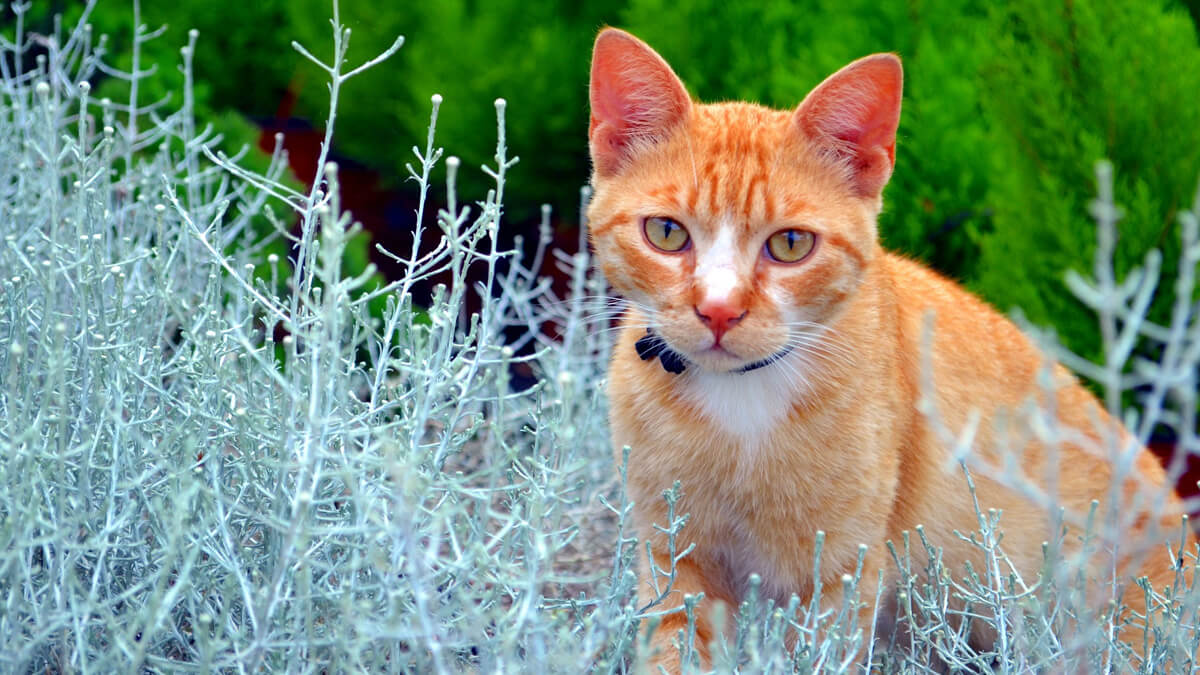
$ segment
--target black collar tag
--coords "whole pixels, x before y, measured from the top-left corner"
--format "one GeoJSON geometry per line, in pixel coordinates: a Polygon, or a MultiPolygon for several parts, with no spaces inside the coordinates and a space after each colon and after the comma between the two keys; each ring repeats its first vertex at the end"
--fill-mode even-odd
{"type": "Polygon", "coordinates": [[[681,374],[687,368],[687,361],[683,356],[668,347],[662,338],[652,333],[648,328],[646,334],[635,343],[635,348],[641,360],[651,360],[658,357],[662,366],[667,372],[674,374],[681,374]]]}

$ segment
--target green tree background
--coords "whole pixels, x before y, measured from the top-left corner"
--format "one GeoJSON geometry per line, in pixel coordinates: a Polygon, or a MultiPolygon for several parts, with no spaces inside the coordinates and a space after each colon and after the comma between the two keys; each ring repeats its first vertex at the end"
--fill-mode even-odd
{"type": "MultiPolygon", "coordinates": [[[[1005,312],[1017,306],[1035,323],[1053,326],[1070,348],[1093,357],[1100,348],[1093,317],[1067,293],[1062,281],[1065,269],[1089,270],[1095,234],[1087,206],[1094,193],[1092,166],[1105,157],[1115,163],[1117,199],[1125,208],[1118,259],[1124,269],[1138,263],[1150,248],[1164,248],[1168,279],[1179,247],[1175,211],[1193,201],[1200,172],[1200,56],[1191,4],[1162,0],[1015,0],[1006,4],[949,0],[728,2],[721,0],[606,0],[584,3],[517,0],[384,3],[341,0],[342,20],[352,28],[351,60],[378,53],[399,33],[408,37],[400,54],[347,86],[339,117],[338,152],[379,172],[385,184],[403,195],[410,148],[424,139],[432,93],[443,94],[438,141],[474,168],[491,161],[495,138],[494,98],[507,98],[510,153],[521,156],[507,194],[508,221],[515,232],[532,226],[543,201],[554,205],[560,231],[575,227],[579,189],[586,181],[587,75],[591,42],[600,26],[615,25],[631,30],[659,50],[701,100],[745,99],[790,108],[827,75],[854,58],[876,51],[896,51],[906,62],[906,87],[896,172],[886,192],[881,228],[887,246],[919,258],[975,290],[1005,312]]],[[[179,0],[141,3],[142,23],[168,31],[147,47],[146,58],[159,64],[158,93],[179,90],[178,51],[192,26],[200,31],[195,65],[201,111],[235,142],[252,142],[256,128],[247,121],[273,117],[288,91],[297,97],[292,115],[322,121],[327,96],[316,68],[289,48],[294,38],[320,54],[330,50],[328,0],[179,0]]],[[[134,13],[125,0],[101,0],[91,20],[125,67],[134,13]]],[[[29,21],[45,31],[55,10],[78,15],[80,2],[36,2],[29,21]]],[[[481,195],[487,179],[477,171],[465,170],[463,193],[481,195]]],[[[1164,287],[1151,314],[1162,320],[1172,300],[1164,287]]],[[[411,213],[392,214],[397,229],[411,228],[411,213]]],[[[113,79],[101,91],[119,92],[121,84],[113,79]]]]}

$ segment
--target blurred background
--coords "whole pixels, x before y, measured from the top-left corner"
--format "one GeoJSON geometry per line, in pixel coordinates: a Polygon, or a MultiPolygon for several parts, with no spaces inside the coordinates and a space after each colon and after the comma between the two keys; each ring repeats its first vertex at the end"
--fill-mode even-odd
{"type": "MultiPolygon", "coordinates": [[[[348,84],[343,91],[334,144],[347,204],[378,244],[405,248],[413,230],[416,185],[404,179],[414,144],[424,145],[432,93],[443,95],[437,143],[463,159],[460,195],[481,199],[490,182],[477,168],[492,161],[496,138],[494,98],[508,99],[508,152],[521,158],[507,184],[505,237],[535,237],[542,203],[552,204],[555,242],[568,250],[578,244],[579,189],[587,182],[587,81],[591,41],[604,24],[626,28],[657,48],[700,100],[748,100],[791,109],[823,78],[854,58],[876,51],[896,51],[905,62],[906,87],[895,174],[887,190],[880,230],[887,246],[921,259],[970,287],[1006,313],[1018,306],[1033,323],[1052,327],[1074,351],[1095,359],[1100,347],[1095,317],[1071,297],[1062,283],[1064,270],[1091,271],[1095,234],[1087,205],[1095,193],[1093,163],[1107,157],[1115,164],[1117,201],[1124,207],[1117,263],[1125,271],[1154,247],[1164,251],[1164,279],[1174,278],[1179,245],[1176,212],[1194,203],[1200,171],[1200,60],[1195,21],[1200,0],[1016,0],[1000,3],[953,0],[810,0],[742,2],[723,0],[594,0],[584,3],[529,0],[442,0],[422,2],[341,1],[341,20],[352,29],[350,62],[356,64],[386,48],[398,33],[408,38],[397,56],[348,84]]],[[[270,150],[276,132],[283,132],[297,182],[311,182],[328,99],[323,73],[289,47],[294,39],[326,59],[332,50],[329,0],[141,0],[140,22],[166,32],[144,48],[143,61],[159,68],[142,100],[171,96],[177,107],[182,83],[179,51],[191,27],[199,30],[195,70],[199,115],[225,133],[231,148],[245,143],[270,150]]],[[[101,0],[89,19],[98,33],[106,33],[113,64],[128,69],[134,12],[130,0],[101,0]]],[[[56,12],[72,23],[84,9],[81,0],[35,0],[26,20],[30,31],[50,34],[56,12]]],[[[99,97],[128,98],[122,81],[111,79],[96,84],[99,97]]],[[[1173,298],[1165,286],[1155,300],[1151,317],[1164,321],[1173,298]]],[[[363,242],[360,265],[372,256],[386,277],[390,263],[363,242]]],[[[4,8],[4,31],[12,35],[13,10],[4,8]]]]}

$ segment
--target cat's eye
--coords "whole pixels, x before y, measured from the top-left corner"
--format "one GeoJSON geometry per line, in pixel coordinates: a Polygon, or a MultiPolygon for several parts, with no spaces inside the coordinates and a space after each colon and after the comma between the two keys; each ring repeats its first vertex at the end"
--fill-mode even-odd
{"type": "Polygon", "coordinates": [[[815,245],[815,235],[811,232],[795,229],[781,230],[773,235],[766,241],[766,251],[774,260],[784,263],[798,262],[804,259],[813,249],[815,245]]]}
{"type": "Polygon", "coordinates": [[[686,229],[676,221],[665,217],[650,217],[643,220],[643,229],[646,239],[655,247],[666,252],[677,252],[685,249],[689,243],[690,237],[686,229]]]}

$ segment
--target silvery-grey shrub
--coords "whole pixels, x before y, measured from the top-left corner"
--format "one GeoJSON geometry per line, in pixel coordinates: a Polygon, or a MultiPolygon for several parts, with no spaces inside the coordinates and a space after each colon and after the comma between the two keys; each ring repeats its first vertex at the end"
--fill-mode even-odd
{"type": "MultiPolygon", "coordinates": [[[[287,159],[277,150],[266,173],[250,172],[191,111],[192,33],[180,56],[187,85],[178,110],[137,100],[145,70],[116,71],[86,22],[93,0],[77,27],[44,37],[23,33],[24,5],[16,5],[16,31],[0,43],[0,665],[4,672],[625,672],[637,669],[636,644],[659,617],[656,603],[637,604],[635,559],[646,552],[631,534],[620,469],[608,445],[603,380],[615,310],[585,251],[569,257],[540,245],[531,259],[497,245],[505,184],[516,161],[504,145],[505,102],[497,101],[497,148],[488,195],[457,195],[458,162],[435,143],[440,96],[432,95],[428,138],[416,139],[408,171],[422,192],[416,223],[436,222],[442,237],[434,250],[383,251],[404,269],[399,278],[378,288],[372,270],[347,277],[342,253],[359,228],[339,204],[336,166],[326,161],[342,83],[400,49],[401,43],[361,66],[344,60],[349,37],[333,5],[332,55],[295,47],[327,74],[331,97],[320,175],[307,193],[282,182],[287,159]],[[102,76],[129,80],[129,100],[95,100],[88,83],[102,76]],[[409,290],[434,277],[450,279],[427,309],[413,306],[409,290]],[[563,297],[535,273],[550,255],[571,280],[563,297]],[[509,379],[518,360],[535,369],[538,385],[521,391],[509,379]],[[287,260],[263,253],[279,237],[291,244],[287,260]],[[427,197],[444,180],[447,203],[435,206],[427,197]],[[385,297],[383,316],[372,316],[368,302],[385,297]],[[474,315],[465,311],[470,293],[484,300],[474,315]],[[515,327],[527,329],[516,345],[503,342],[515,327]],[[603,565],[576,564],[590,554],[603,565]]],[[[762,604],[754,593],[724,619],[737,629],[713,647],[718,670],[854,672],[864,651],[890,672],[926,672],[933,665],[1013,672],[1127,667],[1105,632],[1069,633],[1087,608],[1070,589],[1013,578],[1002,567],[1001,516],[982,512],[977,540],[997,565],[972,576],[943,568],[909,569],[907,551],[924,541],[921,531],[895,546],[896,564],[910,573],[901,588],[902,631],[875,639],[850,608],[762,604]],[[970,648],[943,603],[951,594],[971,599],[973,620],[992,622],[1007,639],[983,655],[970,648]]],[[[1069,364],[1105,386],[1118,413],[1125,390],[1146,391],[1140,410],[1124,416],[1144,441],[1156,423],[1174,427],[1186,452],[1195,452],[1195,377],[1199,347],[1192,275],[1200,252],[1193,213],[1182,214],[1184,255],[1174,324],[1156,327],[1140,318],[1157,281],[1157,257],[1122,280],[1110,271],[1116,214],[1102,174],[1096,279],[1068,279],[1082,299],[1097,310],[1111,359],[1097,367],[1064,354],[1069,364]],[[1130,362],[1131,346],[1142,339],[1163,345],[1159,363],[1130,362]]],[[[1144,673],[1183,669],[1196,644],[1196,610],[1190,587],[1148,590],[1183,628],[1171,646],[1132,666],[1144,673]]],[[[671,512],[672,544],[686,556],[686,514],[671,512]]],[[[946,430],[948,442],[962,445],[964,488],[972,469],[963,430],[946,430]]],[[[679,635],[686,662],[693,663],[697,637],[692,630],[679,635]]],[[[668,593],[672,569],[651,580],[668,593]]],[[[154,32],[136,27],[135,52],[154,32]]],[[[672,505],[684,485],[663,494],[672,505]]]]}
{"type": "MultiPolygon", "coordinates": [[[[495,246],[508,160],[500,136],[493,193],[469,204],[452,191],[457,162],[422,138],[411,169],[425,194],[438,167],[446,166],[451,198],[435,219],[445,235],[436,251],[395,251],[407,274],[385,288],[367,288],[370,273],[348,279],[340,268],[345,245],[358,229],[338,204],[336,167],[326,164],[314,190],[300,194],[278,180],[286,164],[279,152],[265,175],[252,175],[219,151],[219,138],[193,118],[188,94],[178,111],[127,101],[94,100],[87,82],[103,74],[138,82],[145,74],[115,72],[85,23],[63,34],[33,37],[20,32],[20,10],[15,40],[4,42],[0,160],[0,295],[0,670],[123,672],[143,670],[459,670],[467,663],[491,671],[531,661],[573,669],[602,655],[619,620],[604,620],[583,632],[571,610],[546,611],[541,591],[573,579],[556,577],[555,554],[572,541],[575,514],[611,473],[597,382],[604,340],[586,331],[522,357],[502,345],[503,328],[580,317],[588,283],[586,257],[561,261],[576,272],[572,299],[555,299],[514,252],[495,246]],[[413,307],[407,292],[414,283],[441,273],[454,281],[425,312],[413,307]],[[273,222],[294,247],[290,261],[264,256],[256,220],[273,222]],[[507,380],[516,359],[533,360],[546,380],[531,391],[516,392],[507,380]],[[462,315],[467,293],[500,294],[475,316],[462,315]],[[483,289],[464,284],[469,265],[486,270],[483,289]],[[367,302],[383,294],[389,302],[382,318],[369,316],[367,302]],[[47,50],[34,64],[25,54],[35,40],[47,50]]],[[[356,72],[343,62],[349,32],[337,26],[329,71],[332,119],[340,85],[356,72]]],[[[619,616],[624,601],[614,594],[603,611],[619,616]]],[[[190,81],[190,43],[181,56],[190,81]]],[[[150,33],[139,27],[135,50],[150,33]]]]}

